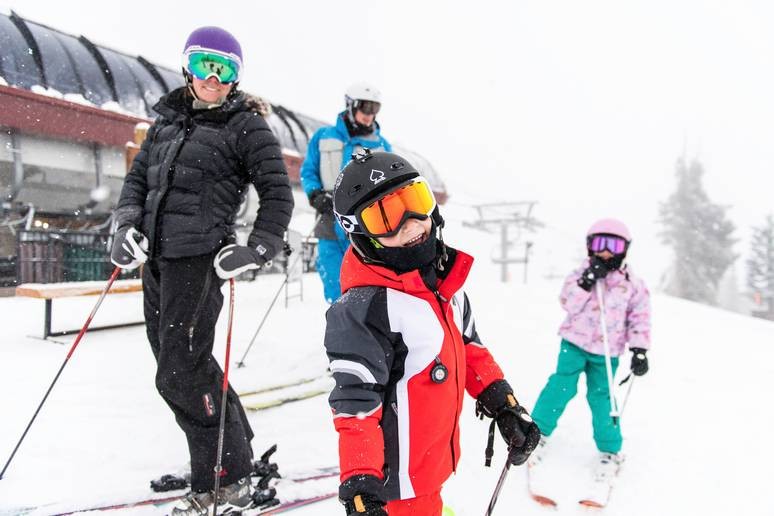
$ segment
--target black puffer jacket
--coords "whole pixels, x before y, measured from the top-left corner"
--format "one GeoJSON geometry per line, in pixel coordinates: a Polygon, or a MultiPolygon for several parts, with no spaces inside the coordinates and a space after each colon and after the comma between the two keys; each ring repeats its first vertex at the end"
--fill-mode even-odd
{"type": "Polygon", "coordinates": [[[255,249],[259,244],[267,248],[266,258],[270,259],[282,248],[284,232],[289,224],[293,208],[293,198],[278,142],[262,116],[248,107],[242,93],[235,95],[220,107],[210,110],[193,110],[191,96],[184,86],[159,99],[154,109],[161,115],[151,127],[145,140],[126,177],[116,212],[118,226],[130,224],[142,231],[150,240],[151,256],[170,258],[202,255],[214,251],[228,242],[236,214],[249,183],[253,184],[259,194],[260,208],[247,244],[255,249]]]}

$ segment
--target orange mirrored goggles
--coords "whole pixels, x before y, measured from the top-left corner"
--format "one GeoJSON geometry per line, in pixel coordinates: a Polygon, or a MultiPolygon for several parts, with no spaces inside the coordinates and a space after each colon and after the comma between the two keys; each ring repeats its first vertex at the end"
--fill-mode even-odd
{"type": "Polygon", "coordinates": [[[392,236],[398,233],[400,229],[407,219],[412,218],[424,219],[432,213],[436,206],[436,202],[430,186],[424,178],[418,177],[397,187],[373,202],[356,211],[355,216],[362,233],[375,238],[392,236]]]}

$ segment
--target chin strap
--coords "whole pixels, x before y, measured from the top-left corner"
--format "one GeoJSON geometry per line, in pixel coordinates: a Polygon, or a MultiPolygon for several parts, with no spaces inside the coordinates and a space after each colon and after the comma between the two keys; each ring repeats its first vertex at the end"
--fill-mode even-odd
{"type": "Polygon", "coordinates": [[[442,229],[444,225],[443,220],[437,229],[438,234],[437,237],[437,241],[440,246],[440,251],[438,259],[436,265],[437,270],[441,271],[445,271],[445,265],[449,258],[446,246],[444,242],[442,233],[442,229]]]}

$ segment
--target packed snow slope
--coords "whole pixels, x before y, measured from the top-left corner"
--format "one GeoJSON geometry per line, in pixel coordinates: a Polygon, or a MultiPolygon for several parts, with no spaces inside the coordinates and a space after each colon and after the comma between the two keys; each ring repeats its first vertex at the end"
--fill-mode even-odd
{"type": "MultiPolygon", "coordinates": [[[[613,515],[774,515],[770,473],[774,454],[774,415],[768,402],[774,370],[774,324],[659,295],[653,295],[653,348],[650,354],[651,373],[636,380],[623,421],[625,464],[605,513],[613,515]]],[[[149,479],[178,469],[187,462],[186,441],[154,387],[154,362],[141,325],[128,328],[89,333],[83,338],[0,485],[0,514],[14,513],[17,507],[42,506],[35,514],[51,514],[45,507],[83,507],[116,500],[129,493],[145,490],[149,479]]],[[[489,259],[498,236],[461,227],[462,212],[450,217],[445,240],[478,256],[467,288],[481,337],[501,364],[520,401],[530,409],[555,364],[559,341],[555,332],[563,316],[557,301],[562,278],[541,279],[539,266],[531,271],[529,284],[520,284],[521,270],[513,268],[514,282],[499,283],[499,270],[489,259]]],[[[5,461],[68,351],[73,336],[44,341],[34,337],[42,331],[43,301],[30,299],[0,298],[0,392],[4,393],[0,433],[0,460],[5,461]]],[[[231,367],[232,384],[240,392],[324,373],[327,363],[322,344],[325,306],[316,273],[303,277],[303,300],[291,299],[286,309],[281,296],[242,368],[231,367]]],[[[337,442],[325,395],[249,415],[256,435],[253,445],[257,455],[274,442],[280,447],[274,457],[284,473],[337,464],[337,442]]],[[[577,514],[595,455],[584,387],[570,404],[552,439],[550,455],[560,514],[577,514]]],[[[457,474],[445,485],[444,498],[458,515],[483,515],[503,463],[505,445],[498,439],[493,468],[483,468],[487,423],[475,419],[472,399],[467,401],[461,418],[463,456],[457,474]]],[[[278,275],[237,283],[232,360],[240,359],[282,280],[278,275]]],[[[524,468],[512,468],[495,511],[496,515],[538,515],[547,512],[527,497],[524,468]]],[[[141,295],[108,295],[93,325],[142,320],[141,295]]],[[[54,329],[81,327],[96,298],[54,300],[54,329]]],[[[300,516],[344,514],[337,501],[331,500],[294,512],[300,516]]],[[[220,361],[224,355],[226,319],[224,307],[214,352],[220,361]]],[[[145,507],[123,513],[156,514],[160,511],[145,507]]]]}

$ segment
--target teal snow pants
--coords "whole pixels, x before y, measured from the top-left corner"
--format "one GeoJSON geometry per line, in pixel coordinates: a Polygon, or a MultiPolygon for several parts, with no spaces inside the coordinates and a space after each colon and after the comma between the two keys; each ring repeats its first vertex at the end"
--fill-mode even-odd
{"type": "MultiPolygon", "coordinates": [[[[585,371],[587,384],[587,400],[592,413],[593,436],[598,450],[602,452],[618,453],[622,445],[622,438],[619,424],[615,424],[610,414],[610,400],[604,356],[587,352],[567,341],[562,339],[556,372],[550,376],[535,405],[532,416],[543,435],[550,436],[554,429],[568,402],[576,395],[579,375],[585,371]]],[[[612,367],[614,375],[618,365],[618,357],[611,357],[612,367]]]]}

